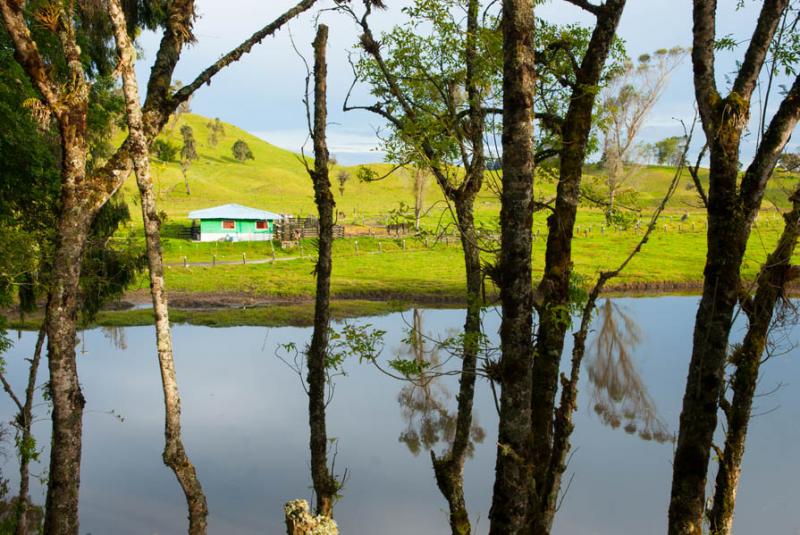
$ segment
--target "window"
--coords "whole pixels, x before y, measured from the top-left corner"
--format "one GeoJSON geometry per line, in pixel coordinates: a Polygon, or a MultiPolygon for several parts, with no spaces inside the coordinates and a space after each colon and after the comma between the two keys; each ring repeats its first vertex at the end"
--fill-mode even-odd
{"type": "Polygon", "coordinates": [[[256,229],[259,230],[267,230],[268,228],[268,222],[264,220],[260,221],[256,221],[256,229]]]}
{"type": "Polygon", "coordinates": [[[233,220],[223,220],[222,224],[222,228],[227,230],[231,230],[235,229],[235,221],[233,220]]]}

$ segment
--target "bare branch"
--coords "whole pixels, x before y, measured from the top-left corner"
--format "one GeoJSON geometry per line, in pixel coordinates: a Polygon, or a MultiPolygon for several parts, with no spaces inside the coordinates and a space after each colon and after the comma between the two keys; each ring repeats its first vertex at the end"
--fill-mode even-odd
{"type": "Polygon", "coordinates": [[[596,16],[600,16],[603,7],[591,3],[587,0],[564,0],[596,16]]]}
{"type": "Polygon", "coordinates": [[[212,77],[225,67],[238,60],[245,54],[249,53],[254,46],[261,43],[265,38],[272,35],[292,19],[311,8],[318,0],[303,0],[254,34],[238,46],[226,54],[216,62],[203,71],[196,79],[176,92],[172,98],[177,103],[185,101],[200,87],[204,84],[210,84],[212,77]]]}
{"type": "Polygon", "coordinates": [[[733,92],[745,100],[749,101],[770,48],[775,32],[784,12],[789,4],[789,0],[766,0],[762,7],[756,27],[745,55],[744,60],[733,85],[733,92]]]}

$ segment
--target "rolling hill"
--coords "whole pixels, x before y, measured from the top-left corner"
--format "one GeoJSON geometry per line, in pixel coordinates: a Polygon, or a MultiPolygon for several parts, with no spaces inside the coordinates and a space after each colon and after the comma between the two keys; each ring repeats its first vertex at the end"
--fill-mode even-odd
{"type": "MultiPolygon", "coordinates": [[[[192,128],[196,142],[199,159],[191,164],[188,173],[191,194],[187,195],[179,163],[153,160],[153,177],[158,197],[159,209],[167,213],[171,227],[189,224],[187,213],[193,210],[229,203],[237,203],[279,213],[289,213],[301,216],[315,213],[312,186],[299,154],[275,146],[233,125],[224,123],[225,133],[216,146],[209,144],[209,118],[194,114],[184,114],[166,127],[160,138],[179,148],[182,144],[180,129],[185,124],[192,128]],[[239,138],[249,145],[255,158],[244,163],[234,160],[231,147],[239,138]]],[[[337,167],[330,172],[341,223],[383,224],[387,213],[398,208],[401,202],[413,205],[412,180],[409,173],[402,170],[379,182],[367,183],[358,180],[356,167],[337,167]],[[342,169],[351,175],[341,195],[336,177],[342,169]]],[[[639,191],[639,203],[645,208],[657,205],[674,174],[674,168],[647,165],[634,175],[628,186],[639,191]]],[[[697,211],[698,199],[687,172],[670,205],[668,212],[679,213],[697,211]]],[[[481,219],[496,219],[499,214],[499,200],[486,181],[487,185],[476,202],[476,215],[481,219]]],[[[445,208],[439,188],[430,177],[426,186],[425,203],[427,207],[435,205],[428,217],[429,225],[437,225],[445,208]]],[[[787,184],[797,178],[779,172],[768,190],[765,208],[772,204],[785,205],[787,184]]],[[[535,193],[538,198],[548,199],[554,196],[555,182],[544,178],[536,181],[535,193]]],[[[138,196],[134,178],[130,176],[123,189],[123,195],[132,203],[138,196]]],[[[601,180],[593,169],[587,169],[586,183],[596,183],[602,190],[601,180]]],[[[370,164],[380,175],[391,168],[386,164],[370,164]]],[[[544,225],[544,217],[536,217],[536,226],[544,225]]],[[[583,215],[596,219],[587,212],[598,212],[588,208],[583,215]]]]}

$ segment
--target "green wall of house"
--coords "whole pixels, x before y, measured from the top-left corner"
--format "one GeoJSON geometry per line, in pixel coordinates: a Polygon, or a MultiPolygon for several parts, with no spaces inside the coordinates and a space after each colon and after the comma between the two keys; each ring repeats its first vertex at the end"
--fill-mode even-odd
{"type": "Polygon", "coordinates": [[[273,221],[267,221],[267,229],[256,229],[256,220],[234,220],[235,224],[235,229],[223,229],[223,219],[205,219],[200,221],[200,227],[201,233],[219,233],[240,234],[273,233],[273,221]]]}

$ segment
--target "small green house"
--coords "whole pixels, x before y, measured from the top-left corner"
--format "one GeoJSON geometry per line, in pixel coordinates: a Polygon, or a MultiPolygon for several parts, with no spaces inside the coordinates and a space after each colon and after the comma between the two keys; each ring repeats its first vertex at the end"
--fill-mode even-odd
{"type": "Polygon", "coordinates": [[[189,212],[189,218],[200,222],[199,228],[200,232],[199,237],[195,235],[195,238],[202,242],[221,241],[263,241],[272,240],[274,235],[274,223],[282,219],[281,215],[236,204],[229,204],[211,208],[189,212]]]}

